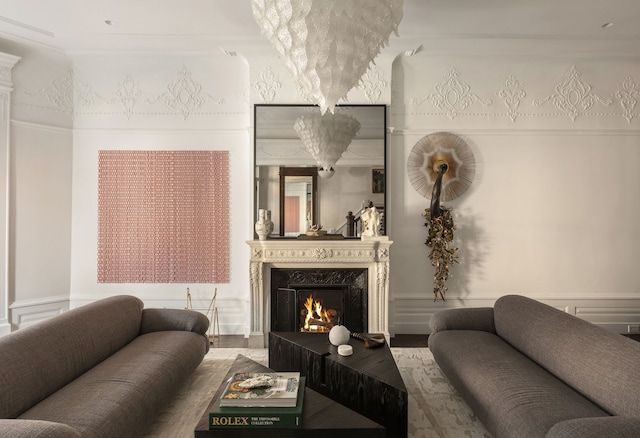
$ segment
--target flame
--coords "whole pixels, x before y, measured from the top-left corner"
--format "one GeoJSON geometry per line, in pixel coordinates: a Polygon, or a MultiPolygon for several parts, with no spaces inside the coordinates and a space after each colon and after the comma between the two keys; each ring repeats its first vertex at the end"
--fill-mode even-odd
{"type": "Polygon", "coordinates": [[[322,303],[313,299],[313,295],[311,295],[305,300],[304,306],[307,311],[304,324],[302,330],[307,331],[327,331],[331,321],[331,315],[323,308],[322,303]],[[326,323],[326,326],[312,323],[316,321],[326,323]]]}

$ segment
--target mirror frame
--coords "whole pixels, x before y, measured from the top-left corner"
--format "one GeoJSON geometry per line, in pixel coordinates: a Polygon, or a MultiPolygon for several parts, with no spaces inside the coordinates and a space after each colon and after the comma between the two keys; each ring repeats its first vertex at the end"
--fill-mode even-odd
{"type": "MultiPolygon", "coordinates": [[[[254,214],[254,224],[257,219],[258,211],[258,177],[256,171],[260,165],[257,162],[258,142],[259,138],[257,117],[259,108],[297,107],[302,108],[319,108],[319,106],[311,104],[301,104],[297,103],[289,104],[285,103],[281,104],[254,104],[253,119],[253,139],[254,155],[253,159],[254,173],[254,194],[253,198],[254,214]]],[[[388,151],[388,119],[387,112],[389,107],[385,104],[347,104],[349,103],[335,107],[354,108],[382,108],[383,148],[383,163],[381,167],[384,169],[384,180],[383,207],[386,213],[388,212],[387,202],[388,203],[387,193],[388,181],[387,157],[388,151]]],[[[317,223],[319,218],[319,212],[321,208],[318,190],[319,178],[314,179],[313,196],[313,214],[312,223],[317,223]]],[[[288,169],[298,169],[305,170],[314,169],[317,176],[317,166],[301,165],[299,167],[288,163],[278,167],[284,167],[288,169]]],[[[268,238],[285,239],[296,239],[296,237],[284,236],[284,224],[280,220],[279,229],[280,236],[271,236],[268,238]]],[[[385,214],[384,220],[385,226],[382,234],[387,236],[388,224],[388,215],[385,214]]],[[[283,217],[284,206],[280,199],[278,208],[279,214],[283,217]]],[[[280,197],[283,197],[282,188],[282,178],[280,181],[280,197]]],[[[345,239],[358,239],[361,237],[355,237],[345,236],[345,239]]],[[[254,231],[254,239],[258,238],[254,231]]]]}

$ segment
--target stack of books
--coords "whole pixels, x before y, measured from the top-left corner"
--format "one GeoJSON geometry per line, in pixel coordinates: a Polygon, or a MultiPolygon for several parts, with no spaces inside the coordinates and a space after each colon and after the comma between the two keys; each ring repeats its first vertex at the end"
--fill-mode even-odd
{"type": "Polygon", "coordinates": [[[302,409],[304,398],[305,378],[301,376],[299,372],[263,373],[246,372],[235,374],[230,378],[220,396],[214,404],[209,413],[209,429],[258,428],[274,428],[285,429],[302,427],[302,409]]]}

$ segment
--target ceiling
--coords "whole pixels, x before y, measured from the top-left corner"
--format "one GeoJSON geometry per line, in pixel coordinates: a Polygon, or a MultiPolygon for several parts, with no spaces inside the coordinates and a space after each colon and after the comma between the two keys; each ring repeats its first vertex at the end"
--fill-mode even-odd
{"type": "MultiPolygon", "coordinates": [[[[157,51],[183,53],[221,50],[229,53],[267,44],[253,19],[250,0],[0,0],[0,38],[32,42],[70,53],[124,51],[157,51]]],[[[436,45],[441,39],[534,39],[618,42],[635,48],[640,54],[640,0],[404,0],[404,17],[399,28],[399,37],[391,35],[390,46],[404,50],[423,43],[436,45]],[[602,27],[606,23],[613,23],[608,27],[602,27]]]]}

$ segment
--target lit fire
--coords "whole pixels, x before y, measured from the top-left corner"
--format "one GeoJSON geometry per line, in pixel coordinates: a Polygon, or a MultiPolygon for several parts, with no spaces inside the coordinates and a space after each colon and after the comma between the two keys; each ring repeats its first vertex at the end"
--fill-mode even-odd
{"type": "Polygon", "coordinates": [[[304,304],[306,311],[305,321],[301,331],[325,332],[330,330],[333,324],[331,324],[332,319],[331,316],[336,314],[335,310],[331,309],[327,310],[323,308],[322,303],[313,299],[313,296],[309,296],[304,304]]]}

